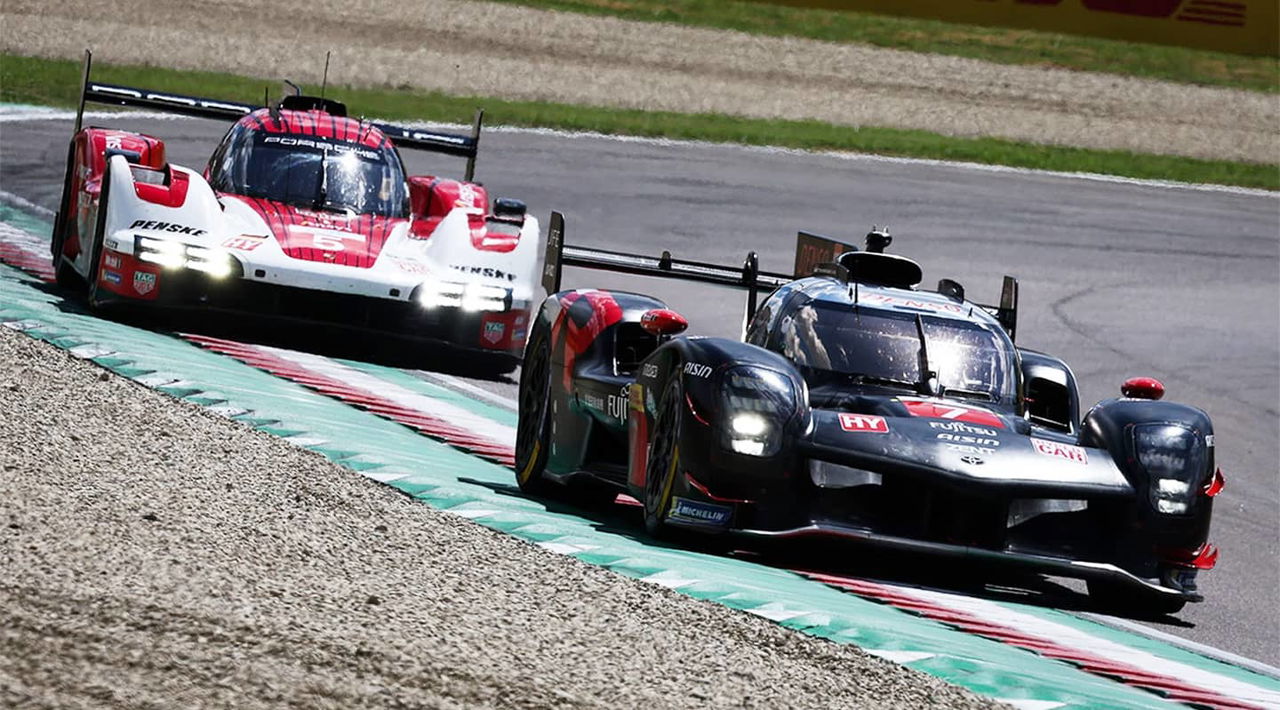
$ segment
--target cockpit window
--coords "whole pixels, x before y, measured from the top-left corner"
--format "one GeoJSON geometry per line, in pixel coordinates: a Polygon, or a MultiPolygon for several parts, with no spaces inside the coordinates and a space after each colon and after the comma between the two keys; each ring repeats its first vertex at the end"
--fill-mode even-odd
{"type": "Polygon", "coordinates": [[[798,364],[812,387],[840,382],[879,384],[907,388],[917,386],[924,378],[927,352],[927,368],[937,373],[938,384],[953,395],[995,401],[1012,397],[1012,354],[1002,338],[979,325],[965,321],[921,315],[904,314],[814,300],[800,306],[781,319],[768,347],[798,364]],[[922,330],[926,348],[922,351],[922,330]]]}
{"type": "Polygon", "coordinates": [[[277,134],[237,127],[225,152],[215,158],[211,171],[212,186],[217,190],[233,194],[263,198],[301,207],[397,217],[406,216],[407,191],[403,169],[398,157],[392,148],[376,149],[363,145],[308,135],[277,134]]]}

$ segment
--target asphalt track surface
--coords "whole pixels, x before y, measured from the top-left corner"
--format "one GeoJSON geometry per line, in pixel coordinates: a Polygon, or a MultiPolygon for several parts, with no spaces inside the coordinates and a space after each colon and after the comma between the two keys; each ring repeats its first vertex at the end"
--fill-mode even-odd
{"type": "MultiPolygon", "coordinates": [[[[484,136],[477,174],[495,196],[521,197],[543,221],[552,208],[566,213],[568,243],[730,263],[739,263],[749,249],[759,252],[763,269],[789,271],[797,228],[858,242],[869,226],[889,224],[896,240],[891,250],[922,262],[928,285],[943,277],[960,280],[973,300],[995,302],[1003,273],[1019,276],[1022,288],[1018,344],[1064,357],[1080,381],[1084,406],[1113,395],[1126,377],[1151,374],[1166,383],[1168,398],[1205,408],[1215,420],[1218,462],[1229,484],[1217,502],[1212,540],[1224,551],[1217,569],[1201,577],[1207,601],[1151,625],[1165,632],[1274,665],[1280,665],[1280,500],[1280,200],[1275,195],[1117,183],[1020,172],[997,172],[954,166],[719,146],[493,131],[484,136]]],[[[56,208],[70,120],[0,122],[0,189],[51,210],[56,208]]],[[[614,286],[658,295],[689,318],[693,333],[738,336],[744,299],[734,290],[569,269],[565,287],[614,286]]],[[[226,125],[213,121],[134,119],[110,123],[165,138],[170,161],[200,169],[226,125]]],[[[449,158],[405,152],[411,173],[459,175],[461,166],[449,158]]],[[[473,383],[499,395],[514,397],[515,379],[473,383]]],[[[1081,596],[1066,591],[1041,603],[1087,609],[1081,596]]]]}

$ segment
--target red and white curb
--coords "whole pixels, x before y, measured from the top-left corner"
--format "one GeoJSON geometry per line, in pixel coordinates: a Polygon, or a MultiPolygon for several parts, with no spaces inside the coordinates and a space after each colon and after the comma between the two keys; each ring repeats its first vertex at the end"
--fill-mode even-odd
{"type": "Polygon", "coordinates": [[[1280,708],[1280,693],[1191,665],[1159,657],[1148,652],[1088,633],[1083,630],[984,599],[909,587],[891,586],[864,580],[814,572],[800,572],[807,577],[945,624],[970,633],[1031,651],[1039,655],[1069,663],[1087,672],[1156,693],[1171,700],[1193,705],[1218,708],[1280,708]]]}
{"type": "Polygon", "coordinates": [[[321,356],[185,333],[184,338],[206,349],[230,356],[247,364],[370,412],[413,428],[425,435],[464,451],[506,466],[514,465],[515,429],[444,401],[420,394],[321,356]]]}
{"type": "Polygon", "coordinates": [[[51,261],[50,247],[48,240],[31,234],[0,221],[0,262],[16,267],[46,282],[54,282],[55,276],[51,261]]]}

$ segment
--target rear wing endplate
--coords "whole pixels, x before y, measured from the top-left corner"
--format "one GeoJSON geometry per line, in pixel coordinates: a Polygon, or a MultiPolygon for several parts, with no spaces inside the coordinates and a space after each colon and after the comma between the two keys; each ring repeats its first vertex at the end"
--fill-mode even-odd
{"type": "Polygon", "coordinates": [[[667,250],[655,257],[591,248],[566,245],[564,241],[564,216],[558,212],[552,212],[549,224],[543,271],[542,284],[548,295],[559,292],[563,266],[571,266],[623,273],[676,279],[695,282],[742,288],[748,290],[747,317],[748,321],[755,313],[760,289],[772,290],[793,280],[789,275],[760,271],[756,252],[749,252],[741,266],[727,266],[674,258],[667,250]]]}
{"type": "MultiPolygon", "coordinates": [[[[116,85],[92,81],[90,77],[92,54],[86,49],[75,126],[75,134],[81,130],[85,103],[92,102],[106,105],[129,106],[201,118],[235,120],[266,106],[190,96],[141,88],[116,85]]],[[[477,109],[469,135],[415,129],[388,123],[372,121],[366,122],[381,130],[398,148],[429,151],[467,159],[465,180],[473,181],[484,111],[477,109]]]]}

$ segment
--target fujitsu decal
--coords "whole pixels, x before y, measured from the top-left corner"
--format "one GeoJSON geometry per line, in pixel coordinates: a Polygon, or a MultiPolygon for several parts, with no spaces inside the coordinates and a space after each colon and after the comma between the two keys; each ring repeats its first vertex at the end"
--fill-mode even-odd
{"type": "Polygon", "coordinates": [[[874,433],[888,433],[890,429],[886,418],[882,416],[841,412],[839,416],[839,422],[842,429],[849,432],[874,433]]]}

